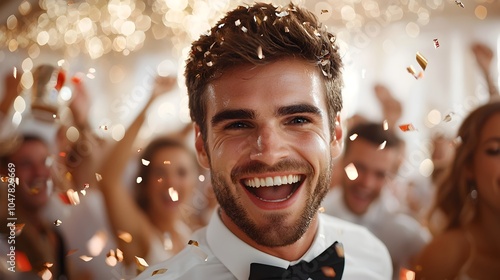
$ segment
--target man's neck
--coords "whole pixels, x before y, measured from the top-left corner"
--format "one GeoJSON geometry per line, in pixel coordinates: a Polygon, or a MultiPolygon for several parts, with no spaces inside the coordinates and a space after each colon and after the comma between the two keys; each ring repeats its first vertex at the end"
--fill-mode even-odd
{"type": "Polygon", "coordinates": [[[314,216],[308,228],[302,237],[294,243],[286,246],[276,247],[269,247],[258,244],[245,233],[227,216],[223,210],[220,210],[219,214],[222,221],[227,228],[241,240],[251,246],[262,252],[282,259],[290,261],[294,261],[300,259],[308,250],[312,244],[314,240],[319,225],[318,220],[318,213],[314,216]]]}

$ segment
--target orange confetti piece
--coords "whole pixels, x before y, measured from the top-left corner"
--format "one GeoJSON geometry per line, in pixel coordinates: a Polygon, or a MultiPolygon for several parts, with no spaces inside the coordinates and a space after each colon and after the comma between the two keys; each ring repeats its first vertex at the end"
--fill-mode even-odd
{"type": "Polygon", "coordinates": [[[401,267],[399,273],[399,279],[402,280],[415,280],[415,272],[411,270],[401,267]]]}
{"type": "Polygon", "coordinates": [[[404,132],[413,131],[418,130],[411,124],[402,124],[404,125],[399,125],[400,130],[404,132]]]}
{"type": "Polygon", "coordinates": [[[118,239],[119,238],[125,242],[128,243],[130,243],[132,240],[133,239],[131,234],[127,232],[121,231],[119,231],[118,235],[118,239]]]}
{"type": "Polygon", "coordinates": [[[323,266],[322,268],[321,266],[321,269],[323,273],[326,277],[334,278],[336,275],[335,270],[331,267],[327,266],[323,266]]]}

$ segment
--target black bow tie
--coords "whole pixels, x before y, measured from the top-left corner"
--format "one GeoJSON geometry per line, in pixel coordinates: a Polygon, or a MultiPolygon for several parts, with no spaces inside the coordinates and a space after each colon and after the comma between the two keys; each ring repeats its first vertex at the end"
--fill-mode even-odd
{"type": "Polygon", "coordinates": [[[251,263],[249,280],[283,280],[287,279],[300,280],[305,280],[309,279],[318,280],[339,280],[342,278],[345,262],[342,245],[336,242],[310,262],[302,261],[286,269],[274,266],[256,263],[251,263]]]}

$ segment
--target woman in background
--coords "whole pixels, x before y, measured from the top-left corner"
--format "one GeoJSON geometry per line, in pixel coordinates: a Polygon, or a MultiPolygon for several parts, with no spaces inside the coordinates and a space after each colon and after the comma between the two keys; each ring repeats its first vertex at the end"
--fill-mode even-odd
{"type": "Polygon", "coordinates": [[[418,259],[416,270],[418,279],[500,279],[500,227],[500,101],[493,101],[478,108],[469,114],[460,127],[458,133],[461,143],[456,150],[455,156],[447,173],[437,188],[435,203],[430,214],[431,221],[430,225],[436,234],[433,240],[421,253],[418,259]],[[441,221],[439,225],[435,224],[437,220],[441,221]]]}

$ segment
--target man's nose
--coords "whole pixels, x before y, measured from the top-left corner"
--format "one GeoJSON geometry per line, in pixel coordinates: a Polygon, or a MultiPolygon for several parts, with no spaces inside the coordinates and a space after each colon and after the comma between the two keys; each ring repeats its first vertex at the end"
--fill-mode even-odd
{"type": "Polygon", "coordinates": [[[285,139],[284,131],[281,131],[279,127],[275,127],[271,125],[266,125],[257,129],[255,135],[251,137],[250,141],[251,147],[250,159],[260,161],[270,166],[271,166],[278,162],[289,155],[289,152],[287,148],[287,143],[285,139]]]}

